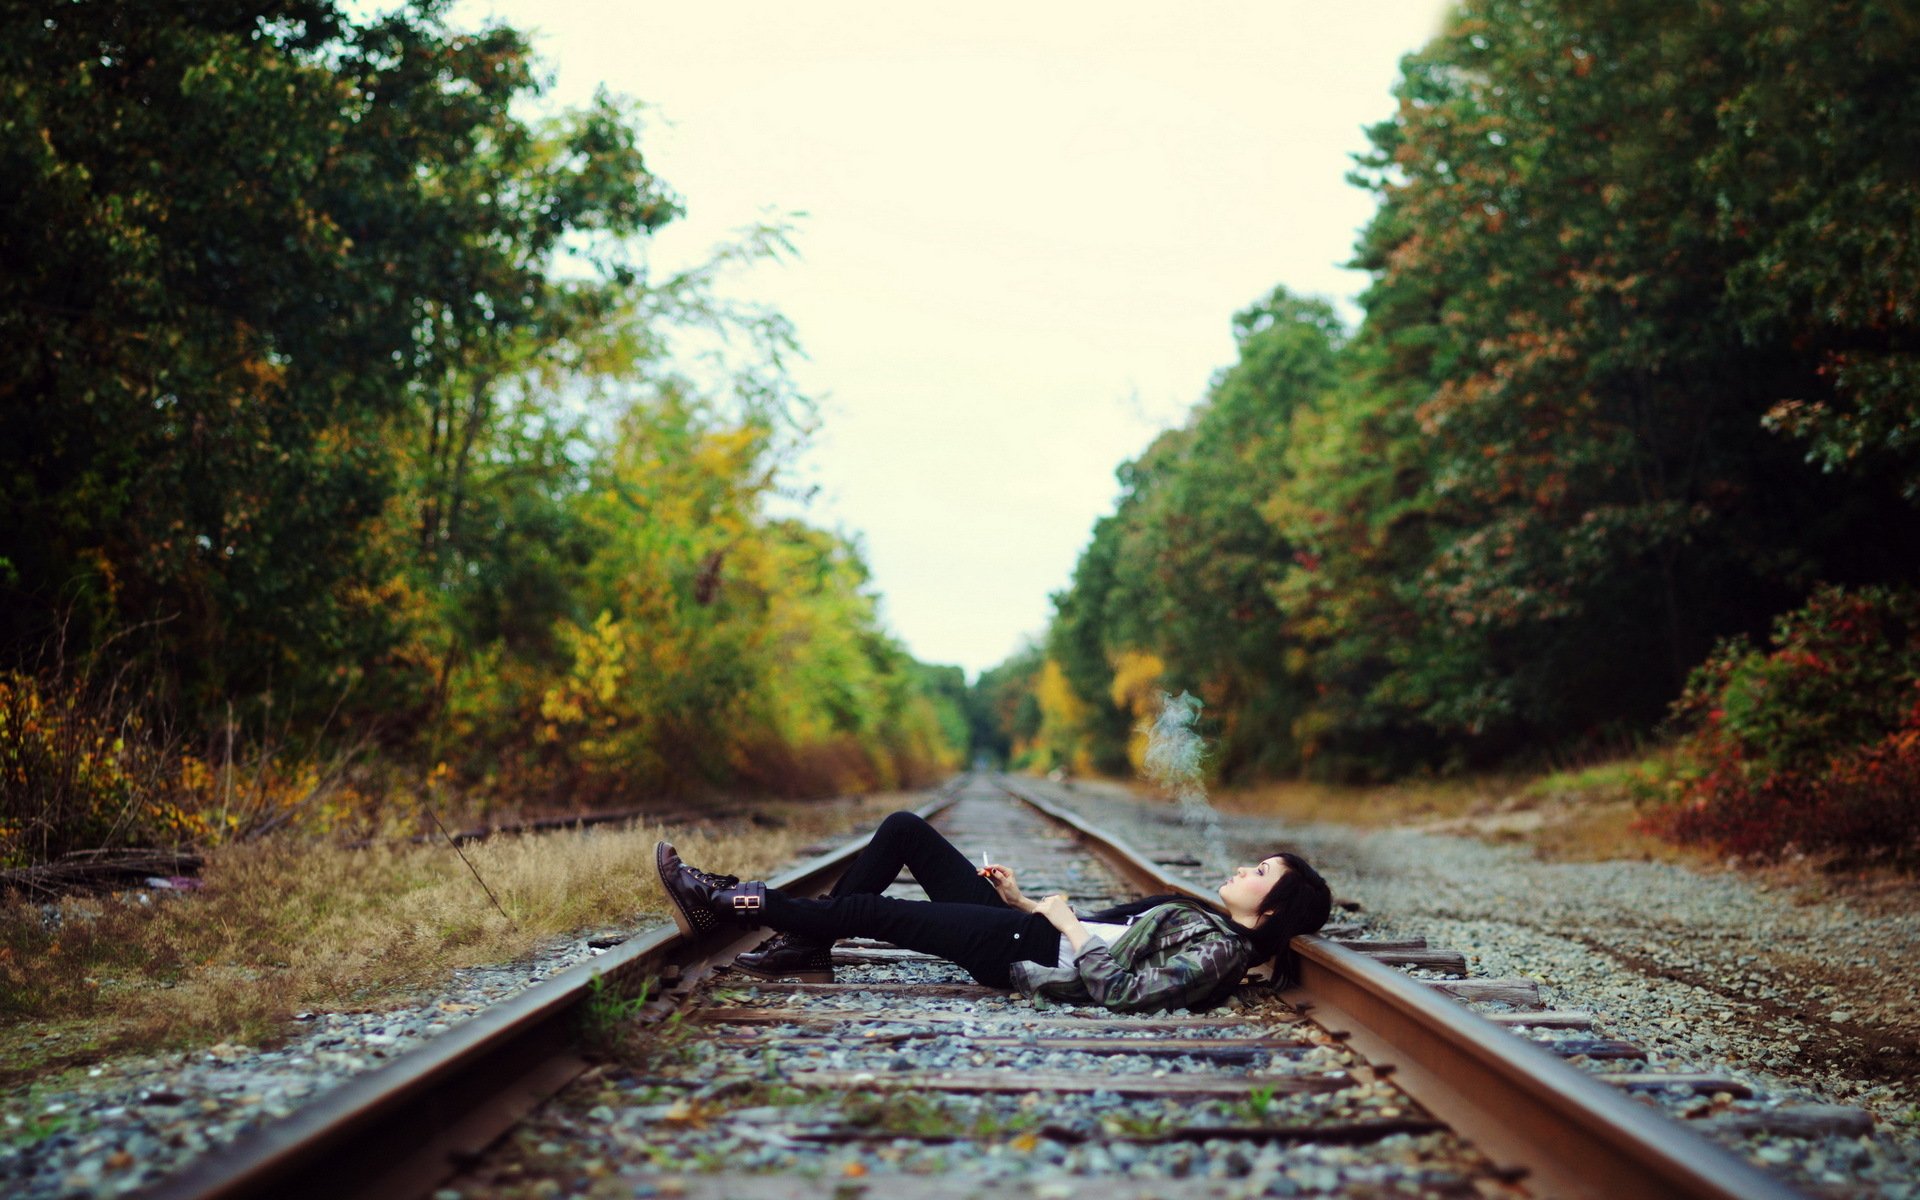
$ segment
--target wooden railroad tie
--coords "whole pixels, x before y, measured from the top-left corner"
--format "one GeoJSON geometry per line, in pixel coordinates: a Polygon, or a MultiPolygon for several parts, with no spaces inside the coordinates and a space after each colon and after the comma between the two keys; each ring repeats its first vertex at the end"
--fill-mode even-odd
{"type": "Polygon", "coordinates": [[[803,1069],[781,1073],[780,1082],[799,1087],[898,1089],[971,1094],[1019,1094],[1029,1092],[1080,1094],[1099,1092],[1139,1096],[1212,1096],[1243,1099],[1255,1089],[1270,1090],[1272,1094],[1300,1094],[1338,1091],[1354,1085],[1352,1077],[1341,1071],[1306,1075],[1236,1074],[1213,1077],[1161,1075],[1140,1073],[1099,1075],[1036,1072],[976,1071],[891,1072],[826,1069],[803,1069]]]}
{"type": "Polygon", "coordinates": [[[1110,1027],[1153,1031],[1235,1028],[1260,1025],[1289,1030],[1310,1024],[1303,1017],[1280,1025],[1268,1020],[1232,1016],[1140,1017],[1114,1014],[1101,1010],[1034,1010],[1014,1009],[977,1013],[921,1012],[907,1009],[827,1010],[781,1007],[712,1007],[691,1011],[686,1019],[702,1024],[785,1025],[813,1028],[829,1028],[854,1023],[870,1025],[894,1023],[921,1028],[931,1025],[969,1026],[1014,1029],[1040,1027],[1087,1027],[1091,1021],[1110,1027]]]}
{"type": "MultiPolygon", "coordinates": [[[[1110,1055],[1135,1054],[1166,1057],[1187,1056],[1224,1062],[1248,1062],[1262,1055],[1299,1056],[1319,1044],[1307,1041],[1237,1037],[1220,1039],[1139,1037],[1133,1038],[1088,1037],[1051,1037],[1029,1038],[999,1036],[977,1037],[966,1038],[968,1048],[1049,1051],[1110,1055]]],[[[870,1034],[857,1040],[859,1045],[889,1045],[946,1036],[952,1031],[922,1030],[887,1034],[870,1034]]],[[[787,1043],[803,1045],[816,1043],[845,1044],[845,1039],[812,1033],[787,1036],[787,1043]]],[[[718,1040],[733,1044],[765,1046],[770,1044],[764,1033],[727,1035],[718,1040]]]]}

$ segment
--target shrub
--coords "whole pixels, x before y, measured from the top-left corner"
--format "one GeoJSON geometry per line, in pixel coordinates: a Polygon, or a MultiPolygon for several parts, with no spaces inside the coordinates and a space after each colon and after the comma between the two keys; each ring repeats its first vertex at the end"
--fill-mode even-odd
{"type": "Polygon", "coordinates": [[[1675,709],[1675,720],[1687,733],[1680,746],[1686,767],[1678,786],[1678,804],[1653,818],[1660,831],[1678,840],[1708,844],[1733,854],[1771,857],[1796,849],[1866,853],[1908,850],[1920,837],[1920,591],[1879,587],[1851,590],[1828,586],[1814,595],[1807,605],[1778,619],[1768,650],[1757,649],[1743,638],[1724,643],[1692,676],[1675,709]]]}
{"type": "Polygon", "coordinates": [[[222,742],[213,751],[197,756],[164,735],[148,708],[120,689],[90,689],[83,678],[0,671],[0,869],[35,866],[76,853],[139,847],[207,846],[295,823],[316,831],[341,826],[362,815],[369,800],[342,777],[340,762],[328,766],[266,746],[222,742]]]}
{"type": "Polygon", "coordinates": [[[140,719],[132,713],[114,714],[111,704],[95,701],[78,683],[46,681],[12,672],[0,675],[0,867],[16,867],[49,860],[75,850],[174,840],[154,838],[156,823],[141,801],[160,768],[140,719]]]}

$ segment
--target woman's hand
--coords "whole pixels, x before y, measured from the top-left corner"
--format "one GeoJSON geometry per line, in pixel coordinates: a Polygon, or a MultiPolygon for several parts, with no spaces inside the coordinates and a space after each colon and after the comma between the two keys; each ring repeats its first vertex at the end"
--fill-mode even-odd
{"type": "Polygon", "coordinates": [[[1014,873],[1009,867],[999,864],[989,864],[977,872],[990,883],[1003,902],[1018,911],[1030,913],[1036,911],[1036,906],[1023,895],[1018,886],[1014,873]]]}
{"type": "Polygon", "coordinates": [[[1071,907],[1065,894],[1053,894],[1034,904],[1031,910],[1044,916],[1066,939],[1076,952],[1083,948],[1090,936],[1071,907]]]}

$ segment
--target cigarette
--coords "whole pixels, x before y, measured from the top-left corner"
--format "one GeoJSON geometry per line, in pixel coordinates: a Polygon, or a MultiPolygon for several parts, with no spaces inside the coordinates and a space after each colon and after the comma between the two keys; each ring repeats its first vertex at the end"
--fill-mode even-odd
{"type": "Polygon", "coordinates": [[[983,858],[983,868],[992,866],[988,852],[983,851],[982,860],[983,858]]]}

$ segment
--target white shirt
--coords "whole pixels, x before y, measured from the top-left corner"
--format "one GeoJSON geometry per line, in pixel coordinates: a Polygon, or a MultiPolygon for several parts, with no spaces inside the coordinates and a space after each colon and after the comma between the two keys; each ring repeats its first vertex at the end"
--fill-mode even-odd
{"type": "MultiPolygon", "coordinates": [[[[1088,933],[1091,939],[1110,946],[1127,930],[1128,924],[1113,923],[1083,922],[1082,926],[1088,933]]],[[[1060,939],[1057,966],[1063,968],[1071,967],[1077,953],[1073,948],[1071,942],[1063,932],[1060,939]]]]}

